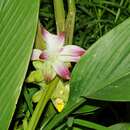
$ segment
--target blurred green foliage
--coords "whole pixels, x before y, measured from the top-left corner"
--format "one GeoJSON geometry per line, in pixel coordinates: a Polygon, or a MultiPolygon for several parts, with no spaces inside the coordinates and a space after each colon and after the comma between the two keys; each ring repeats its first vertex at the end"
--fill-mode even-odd
{"type": "MultiPolygon", "coordinates": [[[[123,21],[130,16],[130,1],[128,0],[84,0],[76,0],[76,22],[75,26],[74,39],[73,44],[79,45],[85,48],[86,49],[104,34],[110,30],[123,21]]],[[[42,24],[48,29],[53,32],[55,32],[56,29],[54,16],[53,5],[53,1],[51,0],[42,0],[41,2],[40,15],[40,19],[42,24]]],[[[67,0],[64,0],[65,6],[65,10],[67,15],[67,0]]]]}

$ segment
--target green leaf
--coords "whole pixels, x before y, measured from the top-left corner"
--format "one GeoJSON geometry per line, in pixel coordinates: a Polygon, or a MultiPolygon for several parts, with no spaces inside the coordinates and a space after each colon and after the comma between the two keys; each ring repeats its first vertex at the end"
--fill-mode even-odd
{"type": "Polygon", "coordinates": [[[86,54],[77,65],[74,70],[73,73],[71,83],[71,91],[70,102],[72,102],[78,99],[82,96],[99,99],[102,100],[123,101],[130,101],[130,74],[130,44],[130,36],[129,38],[130,32],[130,19],[127,19],[127,20],[111,31],[101,38],[88,50],[86,54]],[[76,76],[79,75],[81,76],[76,76]]]}
{"type": "Polygon", "coordinates": [[[115,124],[109,127],[110,129],[111,130],[130,130],[130,123],[117,123],[119,124],[115,124]]]}
{"type": "Polygon", "coordinates": [[[2,2],[0,2],[0,114],[0,130],[7,130],[11,121],[17,102],[25,76],[28,66],[32,50],[33,44],[35,38],[35,34],[37,25],[38,18],[39,2],[38,0],[19,0],[21,1],[15,0],[2,0],[2,2]]]}
{"type": "Polygon", "coordinates": [[[95,110],[99,109],[99,107],[91,105],[85,105],[87,104],[84,105],[79,108],[77,108],[79,109],[72,114],[93,114],[95,110]]]}
{"type": "Polygon", "coordinates": [[[74,119],[74,124],[76,124],[80,126],[83,126],[87,128],[91,128],[97,130],[108,130],[110,129],[106,127],[99,124],[96,124],[96,123],[85,120],[79,119],[74,119]]]}
{"type": "Polygon", "coordinates": [[[28,106],[29,111],[31,114],[32,116],[33,110],[33,106],[31,97],[25,85],[24,88],[23,92],[25,100],[28,106]]]}
{"type": "Polygon", "coordinates": [[[130,18],[126,20],[126,21],[119,25],[101,38],[89,49],[76,66],[72,74],[72,78],[70,86],[70,96],[68,104],[65,110],[61,113],[56,115],[45,128],[44,130],[48,130],[52,128],[57,124],[67,115],[84,102],[85,100],[83,97],[98,99],[102,100],[121,101],[130,101],[130,18]]]}

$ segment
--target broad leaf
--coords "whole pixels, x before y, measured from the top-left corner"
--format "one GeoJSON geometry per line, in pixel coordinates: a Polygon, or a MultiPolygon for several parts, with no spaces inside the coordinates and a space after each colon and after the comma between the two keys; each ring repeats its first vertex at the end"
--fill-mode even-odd
{"type": "Polygon", "coordinates": [[[110,129],[111,130],[130,130],[130,123],[119,123],[114,125],[113,125],[109,127],[110,129]]]}
{"type": "Polygon", "coordinates": [[[21,89],[25,76],[27,70],[30,57],[35,37],[35,33],[36,31],[38,18],[39,2],[38,0],[2,0],[0,3],[0,130],[7,130],[11,121],[14,112],[21,89]]]}
{"type": "Polygon", "coordinates": [[[71,86],[69,102],[64,111],[56,116],[54,118],[46,127],[44,130],[48,130],[52,128],[63,118],[77,107],[84,101],[83,97],[100,99],[101,100],[122,101],[130,101],[130,18],[126,20],[126,21],[119,25],[101,38],[90,48],[76,66],[72,74],[72,78],[70,88],[71,86]],[[54,122],[55,120],[55,123],[51,123],[54,122]]]}
{"type": "Polygon", "coordinates": [[[73,72],[71,84],[71,93],[70,102],[72,102],[78,99],[82,96],[104,100],[130,101],[130,59],[130,19],[128,19],[120,25],[111,31],[101,38],[88,50],[86,54],[77,65],[74,70],[73,72]]]}

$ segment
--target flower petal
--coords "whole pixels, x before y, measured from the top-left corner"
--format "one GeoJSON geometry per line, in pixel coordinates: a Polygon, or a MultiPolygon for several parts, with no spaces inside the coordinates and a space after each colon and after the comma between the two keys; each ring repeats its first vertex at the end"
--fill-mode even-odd
{"type": "Polygon", "coordinates": [[[42,51],[42,52],[39,57],[41,60],[47,60],[48,59],[48,55],[46,51],[42,51]]]}
{"type": "Polygon", "coordinates": [[[64,40],[65,38],[64,33],[60,33],[57,35],[52,34],[49,32],[44,28],[42,28],[42,32],[45,42],[46,42],[48,51],[51,52],[59,51],[63,45],[64,44],[64,40]]]}
{"type": "Polygon", "coordinates": [[[34,49],[32,55],[31,60],[39,60],[39,56],[41,55],[42,51],[38,49],[34,49]]]}
{"type": "Polygon", "coordinates": [[[64,99],[58,98],[57,98],[53,101],[54,105],[58,111],[58,112],[62,112],[63,109],[65,104],[63,100],[64,99]]]}
{"type": "Polygon", "coordinates": [[[52,64],[54,68],[58,75],[64,79],[68,79],[66,80],[70,79],[70,73],[68,69],[65,65],[65,64],[59,61],[56,62],[52,64]]]}
{"type": "Polygon", "coordinates": [[[81,56],[61,56],[63,55],[59,56],[59,60],[63,62],[75,62],[79,61],[80,57],[81,56]]]}
{"type": "Polygon", "coordinates": [[[68,45],[64,46],[60,54],[61,55],[75,56],[80,56],[84,54],[85,52],[86,51],[82,48],[78,46],[74,45],[68,45]]]}

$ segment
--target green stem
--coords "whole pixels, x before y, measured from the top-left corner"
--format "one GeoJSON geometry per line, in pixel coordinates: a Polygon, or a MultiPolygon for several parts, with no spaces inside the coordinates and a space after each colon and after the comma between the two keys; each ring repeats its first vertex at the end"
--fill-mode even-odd
{"type": "Polygon", "coordinates": [[[57,29],[57,33],[62,32],[64,32],[65,20],[65,14],[63,0],[53,0],[54,6],[55,17],[57,29]]]}
{"type": "Polygon", "coordinates": [[[46,44],[44,40],[43,41],[43,37],[41,31],[41,25],[39,20],[38,24],[36,37],[35,41],[34,48],[39,49],[45,49],[46,48],[46,44]]]}
{"type": "Polygon", "coordinates": [[[68,0],[68,13],[65,25],[66,39],[66,43],[68,44],[72,44],[73,40],[74,27],[75,23],[75,19],[76,9],[75,4],[75,0],[68,0]]]}
{"type": "Polygon", "coordinates": [[[86,101],[84,98],[82,98],[75,104],[69,104],[67,105],[65,110],[61,113],[57,114],[45,127],[41,127],[43,128],[39,130],[51,130],[59,123],[63,120],[63,118],[67,116],[68,115],[83,103],[86,101]]]}
{"type": "Polygon", "coordinates": [[[51,83],[47,85],[47,89],[48,88],[46,92],[44,93],[43,94],[35,109],[31,118],[28,125],[28,129],[26,130],[35,130],[36,127],[39,120],[44,109],[52,94],[57,84],[58,80],[57,77],[56,79],[51,82],[51,83]]]}
{"type": "MultiPolygon", "coordinates": [[[[115,23],[116,23],[120,15],[121,9],[122,8],[118,8],[117,15],[116,13],[115,23]]],[[[120,6],[122,6],[124,2],[124,0],[121,0],[120,2],[120,6]]]]}
{"type": "Polygon", "coordinates": [[[75,124],[89,128],[96,130],[110,130],[106,127],[95,123],[89,121],[78,119],[74,119],[74,124],[75,124]]]}
{"type": "MultiPolygon", "coordinates": [[[[56,112],[54,110],[50,112],[51,113],[48,118],[44,117],[44,118],[41,129],[45,127],[50,120],[56,115],[56,112]]],[[[49,114],[48,112],[47,110],[47,114],[49,114]]]]}

